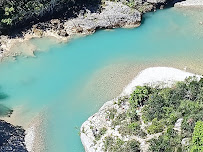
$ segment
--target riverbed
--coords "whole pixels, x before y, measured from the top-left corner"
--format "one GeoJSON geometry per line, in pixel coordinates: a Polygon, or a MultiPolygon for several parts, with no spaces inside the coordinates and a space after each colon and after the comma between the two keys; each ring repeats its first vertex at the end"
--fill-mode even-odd
{"type": "Polygon", "coordinates": [[[47,131],[42,131],[46,147],[45,151],[54,152],[58,151],[63,152],[80,152],[84,151],[79,136],[79,129],[81,125],[88,117],[94,113],[107,101],[112,99],[120,94],[125,86],[142,70],[148,67],[159,66],[163,66],[172,67],[202,75],[203,71],[202,65],[203,61],[203,26],[201,23],[203,19],[203,14],[197,10],[187,10],[172,8],[145,14],[141,27],[130,29],[101,30],[92,35],[75,39],[67,43],[55,43],[54,39],[44,38],[32,39],[29,43],[34,44],[38,51],[35,52],[35,57],[28,57],[20,56],[14,61],[8,61],[0,64],[0,85],[3,92],[9,96],[0,102],[14,110],[14,114],[8,121],[26,128],[30,126],[31,120],[41,113],[45,113],[46,118],[38,117],[41,119],[46,119],[46,127],[42,127],[47,131]]]}

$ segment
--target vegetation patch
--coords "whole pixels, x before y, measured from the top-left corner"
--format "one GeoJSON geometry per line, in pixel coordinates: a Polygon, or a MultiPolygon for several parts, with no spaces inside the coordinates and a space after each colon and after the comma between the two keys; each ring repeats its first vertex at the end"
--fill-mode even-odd
{"type": "Polygon", "coordinates": [[[177,132],[173,129],[173,126],[169,126],[166,132],[162,135],[157,138],[159,139],[153,139],[148,142],[150,142],[150,146],[149,150],[153,152],[161,152],[159,151],[168,152],[173,152],[177,151],[181,152],[182,151],[181,146],[181,139],[177,132]]]}
{"type": "Polygon", "coordinates": [[[157,118],[156,118],[152,120],[152,124],[151,125],[147,127],[147,131],[149,134],[153,134],[158,133],[163,131],[165,126],[163,122],[164,121],[157,121],[157,118]]]}
{"type": "Polygon", "coordinates": [[[195,126],[194,131],[192,138],[192,146],[191,151],[194,152],[199,151],[197,152],[202,151],[203,151],[203,121],[197,121],[195,126]]]}
{"type": "Polygon", "coordinates": [[[100,129],[98,133],[95,134],[95,139],[96,141],[100,140],[102,136],[106,133],[107,129],[104,127],[100,129]]]}
{"type": "Polygon", "coordinates": [[[104,151],[107,152],[140,152],[140,148],[139,147],[140,143],[135,140],[124,141],[119,138],[116,138],[116,139],[110,136],[106,136],[108,137],[105,137],[104,144],[104,151]]]}
{"type": "Polygon", "coordinates": [[[107,113],[106,118],[108,120],[113,120],[116,114],[117,114],[117,110],[114,108],[112,108],[107,111],[105,112],[107,113]]]}
{"type": "Polygon", "coordinates": [[[0,32],[6,32],[10,29],[15,27],[26,26],[29,24],[33,24],[34,22],[45,21],[49,19],[56,17],[60,17],[58,18],[72,16],[79,10],[83,8],[82,7],[91,5],[92,6],[97,7],[97,5],[102,1],[98,0],[87,0],[85,1],[79,0],[31,0],[0,0],[0,32]]]}
{"type": "MultiPolygon", "coordinates": [[[[138,137],[149,142],[149,150],[154,152],[158,152],[162,151],[166,152],[179,151],[191,151],[198,152],[202,151],[202,146],[203,137],[202,139],[203,105],[203,79],[198,80],[196,77],[189,77],[182,82],[178,82],[171,87],[172,88],[166,87],[166,88],[159,86],[152,87],[146,86],[138,86],[129,97],[119,98],[117,102],[115,102],[119,107],[118,109],[114,108],[108,109],[106,118],[111,122],[111,128],[115,129],[119,132],[122,137],[127,137],[130,141],[123,141],[116,137],[109,136],[105,137],[104,144],[104,150],[109,152],[120,151],[130,151],[133,146],[130,148],[131,143],[131,138],[138,137]],[[184,120],[179,123],[179,129],[174,130],[178,119],[184,120]],[[128,103],[128,109],[121,112],[123,108],[128,103]],[[190,144],[182,144],[187,140],[190,144]],[[148,139],[150,134],[153,138],[148,139]],[[159,135],[155,136],[156,133],[160,133],[159,135]]],[[[133,145],[138,146],[137,150],[139,151],[139,145],[137,141],[132,141],[133,145]]]]}

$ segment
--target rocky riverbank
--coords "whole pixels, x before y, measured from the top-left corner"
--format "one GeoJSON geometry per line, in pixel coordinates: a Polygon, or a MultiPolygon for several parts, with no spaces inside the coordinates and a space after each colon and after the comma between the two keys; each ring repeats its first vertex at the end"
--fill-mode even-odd
{"type": "MultiPolygon", "coordinates": [[[[92,116],[88,118],[88,120],[83,123],[81,127],[81,140],[86,152],[100,152],[105,151],[105,143],[109,142],[111,141],[107,138],[111,136],[111,140],[122,140],[126,144],[134,139],[140,143],[140,150],[144,152],[148,151],[149,144],[150,143],[146,142],[153,138],[155,138],[161,135],[161,133],[152,134],[148,134],[145,129],[148,124],[145,124],[142,119],[142,114],[139,109],[137,112],[140,118],[140,127],[138,130],[138,135],[124,135],[122,135],[126,133],[124,131],[121,136],[121,129],[120,131],[121,126],[115,124],[119,121],[123,120],[122,116],[129,110],[129,101],[128,103],[129,96],[134,90],[136,86],[140,86],[149,85],[151,86],[162,85],[162,87],[171,86],[177,81],[183,81],[187,77],[195,75],[193,74],[176,69],[172,68],[162,67],[158,67],[154,68],[149,68],[143,71],[126,87],[121,95],[117,98],[111,101],[106,102],[100,109],[99,111],[92,116]],[[116,120],[113,118],[119,118],[116,120]]],[[[181,129],[177,127],[173,129],[181,129]]]]}
{"type": "MultiPolygon", "coordinates": [[[[142,14],[149,11],[156,10],[157,5],[162,7],[168,2],[172,0],[164,0],[158,1],[146,0],[148,1],[140,0],[135,0],[132,4],[125,1],[120,1],[116,2],[106,1],[102,2],[101,7],[97,12],[92,12],[88,10],[79,12],[78,17],[65,20],[53,19],[47,22],[39,23],[32,26],[32,28],[26,29],[21,33],[10,36],[0,36],[0,59],[7,57],[12,56],[14,57],[18,55],[23,54],[23,52],[19,52],[11,51],[13,47],[19,44],[29,40],[33,38],[48,37],[53,37],[57,38],[61,42],[67,41],[76,36],[88,35],[94,33],[98,29],[109,29],[121,27],[127,28],[136,27],[141,24],[141,18],[142,14]]],[[[29,52],[33,52],[36,48],[32,47],[27,49],[29,52]]],[[[32,54],[34,53],[27,53],[32,54]]]]}
{"type": "Polygon", "coordinates": [[[62,42],[67,41],[75,36],[88,35],[94,33],[96,29],[106,28],[127,27],[135,27],[140,25],[141,19],[141,14],[140,12],[125,5],[120,2],[119,3],[111,2],[106,2],[103,7],[101,12],[96,13],[92,13],[88,10],[87,13],[82,13],[76,18],[65,20],[54,19],[48,22],[42,23],[37,24],[32,26],[32,28],[22,32],[22,35],[17,35],[13,38],[6,36],[1,36],[0,40],[1,48],[1,57],[14,56],[19,55],[19,53],[11,52],[12,47],[18,44],[33,38],[48,37],[50,36],[58,39],[62,42]]]}

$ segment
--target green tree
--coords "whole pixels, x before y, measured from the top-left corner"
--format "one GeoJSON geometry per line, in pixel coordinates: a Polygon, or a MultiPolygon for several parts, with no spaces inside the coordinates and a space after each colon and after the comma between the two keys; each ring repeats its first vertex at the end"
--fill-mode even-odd
{"type": "Polygon", "coordinates": [[[141,87],[143,86],[137,86],[135,90],[131,95],[130,100],[131,108],[137,108],[137,106],[143,106],[144,102],[148,99],[150,92],[150,87],[145,86],[141,87]]]}
{"type": "Polygon", "coordinates": [[[174,152],[178,150],[180,151],[181,147],[180,145],[181,145],[180,137],[177,133],[173,128],[173,126],[169,126],[166,132],[162,135],[157,138],[159,139],[153,139],[149,141],[150,143],[150,145],[149,150],[153,152],[174,152]]]}
{"type": "Polygon", "coordinates": [[[164,128],[165,125],[164,125],[163,121],[157,121],[157,118],[156,118],[152,120],[152,124],[147,128],[147,132],[150,134],[159,133],[157,132],[162,132],[164,128]]]}
{"type": "Polygon", "coordinates": [[[193,152],[202,152],[203,150],[203,121],[197,121],[195,125],[195,126],[192,138],[192,145],[193,143],[191,150],[193,152]]]}

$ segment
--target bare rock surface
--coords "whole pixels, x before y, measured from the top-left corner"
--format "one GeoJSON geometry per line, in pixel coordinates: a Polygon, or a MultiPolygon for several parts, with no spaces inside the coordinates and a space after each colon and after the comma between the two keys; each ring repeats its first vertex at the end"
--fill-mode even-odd
{"type": "Polygon", "coordinates": [[[185,1],[179,2],[175,4],[175,7],[203,7],[203,0],[187,0],[185,1]]]}

